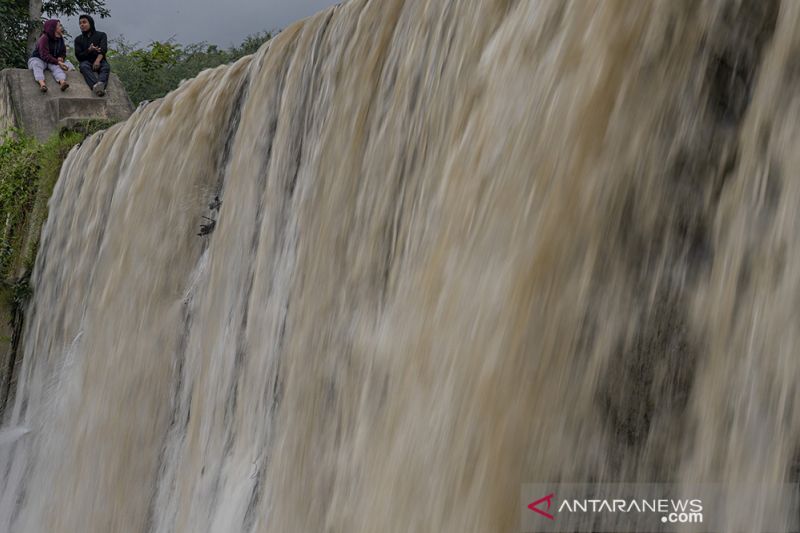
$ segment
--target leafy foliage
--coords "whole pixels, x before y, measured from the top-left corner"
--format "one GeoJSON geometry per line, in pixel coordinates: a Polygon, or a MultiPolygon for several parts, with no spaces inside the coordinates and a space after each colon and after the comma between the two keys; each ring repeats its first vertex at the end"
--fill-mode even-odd
{"type": "Polygon", "coordinates": [[[110,121],[86,121],[70,129],[54,134],[46,143],[40,143],[17,130],[10,130],[0,134],[0,285],[29,268],[35,258],[39,231],[47,216],[47,203],[60,173],[61,166],[72,147],[81,142],[86,136],[110,125],[110,121]]]}
{"type": "Polygon", "coordinates": [[[14,242],[17,236],[17,228],[24,222],[25,214],[30,210],[36,183],[36,179],[39,169],[39,148],[36,142],[17,131],[13,130],[6,133],[0,144],[0,272],[7,272],[14,250],[14,242]]]}
{"type": "Polygon", "coordinates": [[[222,49],[215,45],[202,42],[183,46],[172,41],[150,43],[147,47],[142,48],[121,38],[114,40],[109,50],[109,60],[112,64],[112,69],[120,78],[135,106],[145,100],[151,100],[161,97],[178,86],[182,80],[193,78],[203,70],[235,61],[258,50],[261,45],[273,37],[269,31],[247,36],[240,46],[222,49]]]}
{"type": "Polygon", "coordinates": [[[105,0],[44,0],[42,4],[42,12],[50,16],[62,15],[69,16],[73,16],[85,13],[90,14],[95,14],[102,18],[110,17],[110,13],[105,4],[105,0]]]}
{"type": "Polygon", "coordinates": [[[0,5],[0,69],[11,67],[20,67],[25,65],[27,58],[27,49],[26,44],[27,36],[32,24],[28,19],[28,0],[1,0],[0,5]]]}

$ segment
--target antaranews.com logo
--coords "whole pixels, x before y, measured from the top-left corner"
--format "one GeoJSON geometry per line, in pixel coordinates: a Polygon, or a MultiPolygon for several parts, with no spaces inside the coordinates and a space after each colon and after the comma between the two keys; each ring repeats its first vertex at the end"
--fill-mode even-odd
{"type": "Polygon", "coordinates": [[[531,484],[523,486],[522,503],[522,532],[555,532],[559,531],[590,532],[693,532],[728,531],[733,524],[736,530],[761,531],[797,531],[790,525],[798,515],[798,491],[796,486],[787,484],[734,486],[721,484],[704,484],[692,486],[669,484],[531,484]],[[746,501],[757,504],[757,508],[738,517],[741,509],[747,509],[746,501]],[[749,529],[741,529],[743,521],[751,525],[749,529]]]}
{"type": "MultiPolygon", "coordinates": [[[[661,515],[661,523],[703,523],[703,507],[701,499],[684,500],[660,499],[656,500],[618,499],[609,500],[605,499],[585,499],[562,500],[556,511],[559,515],[582,513],[647,513],[661,515]]],[[[554,492],[529,504],[527,508],[550,520],[555,520],[555,516],[549,512],[556,497],[554,492]],[[540,507],[546,505],[545,510],[540,507]]]]}

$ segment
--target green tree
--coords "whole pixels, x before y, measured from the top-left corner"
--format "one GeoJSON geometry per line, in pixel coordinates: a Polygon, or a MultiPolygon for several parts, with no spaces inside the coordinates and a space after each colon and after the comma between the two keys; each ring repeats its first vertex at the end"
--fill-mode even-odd
{"type": "Polygon", "coordinates": [[[193,78],[203,70],[232,62],[246,55],[254,53],[261,45],[273,36],[269,31],[247,36],[241,45],[227,49],[221,49],[216,45],[203,42],[183,46],[172,41],[151,43],[142,49],[138,44],[131,44],[121,37],[113,41],[109,51],[109,59],[112,63],[114,71],[120,78],[135,106],[145,100],[152,100],[163,96],[176,88],[182,80],[193,78]]]}
{"type": "Polygon", "coordinates": [[[148,48],[139,48],[135,45],[127,42],[122,37],[113,41],[109,49],[109,59],[112,63],[114,71],[121,79],[131,100],[134,104],[160,96],[169,91],[170,82],[164,75],[176,66],[182,53],[181,46],[171,42],[152,42],[148,48]]]}
{"type": "Polygon", "coordinates": [[[5,68],[13,66],[25,66],[27,54],[26,47],[26,38],[33,25],[29,22],[27,0],[3,0],[0,4],[0,68],[5,68]]]}

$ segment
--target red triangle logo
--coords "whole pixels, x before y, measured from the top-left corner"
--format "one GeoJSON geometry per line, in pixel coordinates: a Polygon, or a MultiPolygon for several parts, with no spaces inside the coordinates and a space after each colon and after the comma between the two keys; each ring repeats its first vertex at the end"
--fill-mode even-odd
{"type": "Polygon", "coordinates": [[[549,510],[552,504],[552,500],[556,494],[552,493],[531,503],[528,506],[529,509],[541,515],[550,520],[554,520],[554,516],[551,514],[543,510],[538,508],[539,505],[547,501],[547,505],[546,509],[549,510]]]}

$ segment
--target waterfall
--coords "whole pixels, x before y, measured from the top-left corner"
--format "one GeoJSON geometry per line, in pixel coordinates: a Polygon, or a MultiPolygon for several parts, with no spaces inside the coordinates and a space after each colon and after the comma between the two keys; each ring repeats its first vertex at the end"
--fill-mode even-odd
{"type": "MultiPolygon", "coordinates": [[[[32,278],[33,296],[26,313],[23,360],[0,451],[0,531],[31,533],[306,532],[518,532],[520,485],[534,481],[796,483],[800,444],[800,300],[800,181],[790,178],[800,166],[800,3],[788,1],[668,2],[473,0],[350,0],[284,30],[254,55],[203,73],[70,152],[54,192],[32,278]]],[[[757,532],[765,511],[756,505],[736,523],[757,532]]]]}

